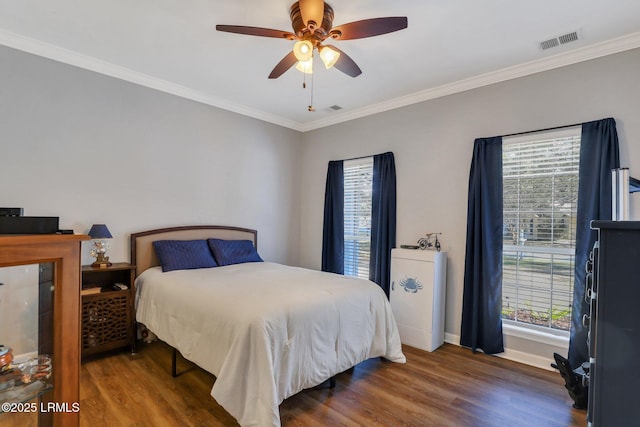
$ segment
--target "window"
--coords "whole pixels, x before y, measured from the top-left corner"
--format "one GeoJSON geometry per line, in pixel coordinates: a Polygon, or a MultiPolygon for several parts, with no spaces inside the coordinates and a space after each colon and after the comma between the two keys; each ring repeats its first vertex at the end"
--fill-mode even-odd
{"type": "Polygon", "coordinates": [[[372,185],[373,171],[373,157],[344,161],[344,275],[369,279],[369,270],[371,226],[372,185]]]}
{"type": "Polygon", "coordinates": [[[570,329],[574,281],[575,243],[580,143],[580,127],[566,130],[534,134],[504,139],[503,144],[503,260],[502,317],[519,325],[547,330],[566,331],[570,329]]]}

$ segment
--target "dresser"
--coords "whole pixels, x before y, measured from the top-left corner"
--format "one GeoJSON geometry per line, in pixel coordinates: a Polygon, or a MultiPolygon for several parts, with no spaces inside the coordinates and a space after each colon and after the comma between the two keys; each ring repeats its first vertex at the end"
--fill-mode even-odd
{"type": "Polygon", "coordinates": [[[640,423],[640,408],[639,401],[640,371],[637,366],[640,355],[640,221],[592,221],[592,228],[598,230],[598,240],[591,255],[592,263],[587,265],[587,271],[591,270],[592,280],[587,280],[587,297],[590,301],[590,314],[584,320],[589,326],[589,350],[590,354],[588,410],[587,419],[590,427],[626,427],[640,423]]]}
{"type": "MultiPolygon", "coordinates": [[[[22,266],[26,269],[34,269],[33,302],[24,306],[35,319],[32,327],[22,329],[20,335],[27,335],[25,342],[33,342],[34,348],[28,348],[38,359],[45,354],[49,362],[50,374],[44,379],[25,384],[16,381],[15,386],[0,392],[1,403],[13,403],[20,411],[3,411],[0,415],[0,425],[79,426],[80,320],[80,275],[81,241],[90,239],[85,235],[51,235],[0,235],[0,268],[22,266]]],[[[3,337],[11,334],[3,328],[21,328],[23,325],[1,323],[3,337]]],[[[2,287],[7,289],[12,283],[3,283],[2,287]]],[[[11,346],[11,342],[2,342],[6,346],[11,346]]],[[[9,295],[4,295],[7,300],[9,295]]]]}
{"type": "Polygon", "coordinates": [[[392,249],[390,302],[397,325],[402,343],[414,347],[429,351],[433,351],[444,343],[446,278],[446,270],[447,256],[445,252],[396,248],[392,249]]]}

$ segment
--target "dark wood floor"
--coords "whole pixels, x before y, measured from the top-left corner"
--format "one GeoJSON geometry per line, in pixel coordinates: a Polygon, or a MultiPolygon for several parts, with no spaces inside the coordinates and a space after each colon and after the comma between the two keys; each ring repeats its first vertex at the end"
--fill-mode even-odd
{"type": "MultiPolygon", "coordinates": [[[[559,374],[480,354],[473,355],[469,350],[446,344],[431,354],[405,346],[406,365],[392,363],[377,358],[364,362],[353,369],[338,375],[336,388],[331,389],[326,385],[303,391],[283,402],[280,408],[282,426],[476,426],[480,427],[529,426],[533,427],[556,426],[586,426],[585,412],[573,409],[559,374]]],[[[185,361],[178,363],[179,371],[186,371],[176,379],[170,376],[170,348],[162,343],[141,344],[135,356],[125,352],[114,353],[88,360],[81,365],[81,426],[91,427],[110,426],[237,426],[235,420],[209,396],[215,377],[185,361]]]]}

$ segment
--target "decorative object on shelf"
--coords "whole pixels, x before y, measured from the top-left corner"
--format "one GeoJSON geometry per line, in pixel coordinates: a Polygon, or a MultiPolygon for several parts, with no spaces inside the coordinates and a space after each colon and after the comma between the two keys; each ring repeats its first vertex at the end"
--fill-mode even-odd
{"type": "Polygon", "coordinates": [[[443,233],[427,233],[425,237],[419,239],[417,243],[418,243],[419,249],[423,250],[428,249],[434,249],[440,253],[441,245],[437,235],[441,235],[443,233]]]}
{"type": "Polygon", "coordinates": [[[91,250],[91,256],[95,257],[96,261],[90,265],[96,268],[108,267],[112,265],[106,253],[111,247],[102,239],[111,239],[113,237],[105,224],[94,224],[88,232],[89,236],[94,240],[95,247],[91,250]]]}
{"type": "Polygon", "coordinates": [[[50,378],[52,369],[51,364],[51,356],[44,354],[40,354],[38,357],[30,359],[27,363],[32,367],[29,370],[29,374],[32,381],[39,380],[44,381],[50,378]]]}
{"type": "MultiPolygon", "coordinates": [[[[0,363],[2,367],[0,371],[0,393],[14,389],[14,387],[19,387],[27,385],[37,381],[44,382],[50,378],[52,369],[51,364],[51,356],[42,354],[22,362],[18,362],[13,358],[11,349],[0,344],[0,363]]],[[[8,397],[8,395],[0,395],[0,401],[8,397]]]]}
{"type": "Polygon", "coordinates": [[[20,381],[21,372],[12,365],[14,360],[13,356],[12,349],[0,343],[0,401],[6,401],[2,394],[6,391],[13,389],[16,383],[20,381]]]}
{"type": "Polygon", "coordinates": [[[12,349],[1,344],[0,345],[0,371],[4,371],[5,369],[9,369],[13,359],[12,349]]]}
{"type": "Polygon", "coordinates": [[[399,248],[404,249],[411,249],[413,250],[420,249],[420,246],[418,245],[408,245],[404,244],[399,246],[401,247],[399,248]]]}

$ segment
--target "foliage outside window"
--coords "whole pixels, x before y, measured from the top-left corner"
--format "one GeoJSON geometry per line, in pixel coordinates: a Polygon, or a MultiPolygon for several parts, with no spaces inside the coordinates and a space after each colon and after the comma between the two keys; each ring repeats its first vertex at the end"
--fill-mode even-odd
{"type": "Polygon", "coordinates": [[[369,269],[371,229],[372,186],[373,170],[373,156],[367,158],[345,161],[344,166],[344,275],[369,279],[369,269]]]}
{"type": "Polygon", "coordinates": [[[570,324],[574,282],[575,240],[580,142],[580,128],[572,128],[567,130],[533,134],[503,139],[503,262],[502,317],[522,325],[565,331],[570,330],[570,324]]]}

